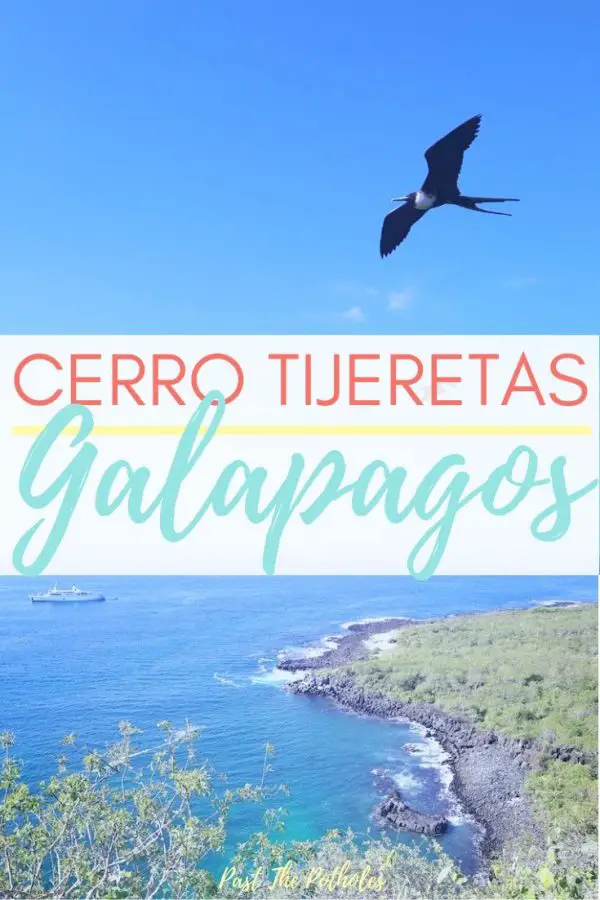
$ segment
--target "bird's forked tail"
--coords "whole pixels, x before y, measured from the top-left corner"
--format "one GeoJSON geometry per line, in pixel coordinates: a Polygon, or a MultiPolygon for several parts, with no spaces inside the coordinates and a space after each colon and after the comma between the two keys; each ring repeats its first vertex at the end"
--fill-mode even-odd
{"type": "Polygon", "coordinates": [[[460,195],[456,203],[465,208],[484,213],[500,215],[509,216],[512,214],[478,208],[477,204],[483,203],[510,202],[519,202],[518,198],[479,197],[472,197],[460,195]]]}

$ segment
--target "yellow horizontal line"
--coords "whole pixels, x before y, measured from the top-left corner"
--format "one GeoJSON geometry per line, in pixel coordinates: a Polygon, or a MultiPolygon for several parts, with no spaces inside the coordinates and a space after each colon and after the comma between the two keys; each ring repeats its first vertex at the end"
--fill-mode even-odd
{"type": "MultiPolygon", "coordinates": [[[[392,437],[401,436],[488,436],[526,437],[531,436],[561,436],[580,437],[593,435],[593,427],[585,425],[328,425],[241,425],[237,426],[223,426],[217,429],[217,434],[224,436],[281,437],[306,436],[319,437],[362,436],[392,437]]],[[[98,425],[93,428],[93,435],[100,437],[156,437],[181,435],[187,426],[169,425],[98,425]]],[[[12,436],[33,437],[41,433],[45,426],[31,425],[21,425],[12,427],[12,436]]],[[[79,429],[75,426],[69,426],[62,431],[63,436],[76,436],[79,429]]],[[[203,425],[197,433],[205,433],[207,429],[203,425]]]]}

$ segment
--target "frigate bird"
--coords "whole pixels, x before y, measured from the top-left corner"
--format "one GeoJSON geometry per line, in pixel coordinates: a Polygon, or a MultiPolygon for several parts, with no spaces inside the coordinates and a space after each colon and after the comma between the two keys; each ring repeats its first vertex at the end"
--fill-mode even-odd
{"type": "Polygon", "coordinates": [[[413,225],[423,217],[428,210],[447,204],[459,206],[473,211],[506,216],[511,214],[479,208],[478,203],[518,202],[518,198],[507,198],[472,196],[465,196],[459,191],[458,181],[463,161],[464,153],[470,146],[479,132],[481,115],[476,115],[460,125],[439,140],[426,151],[425,156],[428,168],[428,174],[420,189],[403,197],[393,199],[392,202],[406,202],[386,215],[383,223],[380,241],[380,253],[383,258],[393,252],[407,236],[413,225]]]}

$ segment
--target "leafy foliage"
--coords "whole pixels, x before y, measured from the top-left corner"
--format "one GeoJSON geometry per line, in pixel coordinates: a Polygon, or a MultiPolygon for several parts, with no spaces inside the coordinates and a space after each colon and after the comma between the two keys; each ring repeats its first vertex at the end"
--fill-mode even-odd
{"type": "MultiPolygon", "coordinates": [[[[434,623],[406,627],[398,631],[390,652],[352,667],[358,682],[374,690],[409,701],[424,701],[466,716],[479,726],[521,738],[535,738],[546,750],[559,744],[576,745],[594,753],[597,749],[598,715],[598,690],[597,667],[598,624],[596,604],[562,608],[540,607],[533,610],[500,612],[442,620],[434,623]]],[[[545,762],[543,770],[529,775],[526,786],[534,798],[539,817],[550,827],[595,835],[597,827],[597,767],[553,760],[545,762]]]]}
{"type": "MultiPolygon", "coordinates": [[[[205,762],[198,759],[196,746],[201,730],[188,724],[178,731],[168,722],[159,723],[161,742],[153,751],[141,745],[136,726],[122,721],[119,740],[107,750],[72,759],[78,742],[73,734],[65,738],[56,775],[34,792],[22,781],[20,767],[13,755],[14,735],[0,734],[0,898],[255,897],[392,897],[402,900],[421,898],[588,898],[596,895],[597,852],[594,840],[597,803],[597,774],[591,767],[547,758],[542,769],[529,776],[528,787],[553,839],[549,847],[521,847],[494,863],[490,876],[465,877],[440,848],[431,860],[412,847],[381,840],[360,841],[351,833],[332,832],[315,842],[284,842],[284,809],[270,802],[287,791],[284,786],[269,786],[274,748],[267,743],[257,784],[233,788],[205,762]],[[229,812],[239,802],[263,806],[264,829],[239,845],[229,860],[224,855],[229,812]]],[[[391,653],[352,667],[358,680],[368,687],[405,699],[426,701],[466,715],[479,725],[520,737],[534,737],[542,744],[572,743],[593,751],[597,744],[597,608],[584,606],[458,618],[399,630],[391,653]]]]}
{"type": "Polygon", "coordinates": [[[536,802],[540,816],[550,825],[564,830],[575,829],[582,834],[594,835],[596,831],[598,782],[590,767],[551,759],[546,765],[543,771],[532,773],[528,781],[528,787],[536,802]]]}
{"type": "MultiPolygon", "coordinates": [[[[202,864],[210,855],[222,849],[226,834],[225,824],[232,804],[240,802],[264,802],[270,793],[263,784],[219,791],[214,786],[216,776],[205,763],[198,763],[194,746],[200,730],[190,725],[177,732],[168,722],[158,723],[165,739],[153,752],[136,747],[133,738],[140,731],[126,721],[119,724],[121,739],[104,753],[94,752],[84,756],[82,771],[69,772],[67,755],[60,756],[58,772],[34,795],[20,779],[19,765],[10,754],[14,736],[4,733],[0,738],[4,753],[0,778],[0,897],[158,897],[168,887],[170,895],[208,896],[214,889],[214,881],[202,864]]],[[[64,745],[73,746],[74,738],[69,736],[64,745]]]]}
{"type": "Polygon", "coordinates": [[[506,898],[549,898],[585,898],[597,895],[597,848],[595,843],[583,844],[579,834],[567,838],[559,834],[555,842],[551,842],[546,851],[533,847],[526,851],[499,861],[492,866],[493,878],[487,887],[492,896],[506,898]]]}
{"type": "Polygon", "coordinates": [[[19,765],[12,755],[13,735],[6,733],[0,737],[4,754],[0,778],[0,898],[180,898],[393,897],[398,900],[509,897],[592,897],[595,889],[595,867],[560,859],[555,849],[543,860],[534,847],[529,857],[498,862],[491,879],[481,876],[467,879],[441,849],[429,860],[415,848],[383,840],[358,841],[353,833],[330,832],[316,842],[282,842],[284,809],[266,805],[286,789],[267,785],[274,749],[267,743],[258,784],[232,789],[204,762],[197,760],[196,745],[200,730],[190,725],[178,731],[167,722],[160,723],[163,739],[154,752],[135,744],[139,730],[125,721],[120,726],[120,740],[105,751],[85,755],[83,769],[71,771],[69,753],[77,742],[74,736],[67,737],[56,775],[34,793],[21,780],[19,765]],[[263,805],[265,829],[239,845],[230,860],[223,855],[228,813],[235,802],[263,805]]]}
{"type": "Polygon", "coordinates": [[[464,713],[482,727],[507,733],[516,737],[533,737],[549,744],[574,744],[590,750],[597,747],[598,713],[597,646],[597,606],[588,604],[569,608],[540,607],[533,610],[493,613],[442,620],[438,622],[405,627],[397,632],[396,641],[389,653],[352,667],[359,682],[405,700],[435,703],[447,710],[464,713]]]}

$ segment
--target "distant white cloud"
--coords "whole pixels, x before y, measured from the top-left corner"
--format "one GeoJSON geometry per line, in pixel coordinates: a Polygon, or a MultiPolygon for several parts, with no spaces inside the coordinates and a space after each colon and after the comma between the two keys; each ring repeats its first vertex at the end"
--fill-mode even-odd
{"type": "Polygon", "coordinates": [[[378,289],[372,286],[353,281],[334,281],[331,286],[332,291],[337,294],[351,299],[360,300],[376,297],[380,292],[378,289]]]}
{"type": "Polygon", "coordinates": [[[406,309],[411,306],[414,298],[414,292],[410,287],[405,289],[391,292],[387,294],[387,308],[391,311],[397,311],[406,309]]]}
{"type": "Polygon", "coordinates": [[[537,283],[538,279],[534,276],[514,276],[506,280],[506,287],[513,289],[521,289],[537,283]]]}
{"type": "Polygon", "coordinates": [[[354,281],[339,281],[329,283],[330,291],[352,303],[343,312],[339,313],[337,317],[353,323],[365,322],[368,317],[366,311],[374,299],[379,303],[385,303],[386,310],[396,312],[407,309],[414,303],[414,290],[410,287],[389,291],[366,284],[354,281]]]}
{"type": "Polygon", "coordinates": [[[366,315],[361,307],[357,305],[350,307],[341,313],[341,317],[347,321],[354,323],[360,323],[366,321],[367,316],[366,315]]]}

